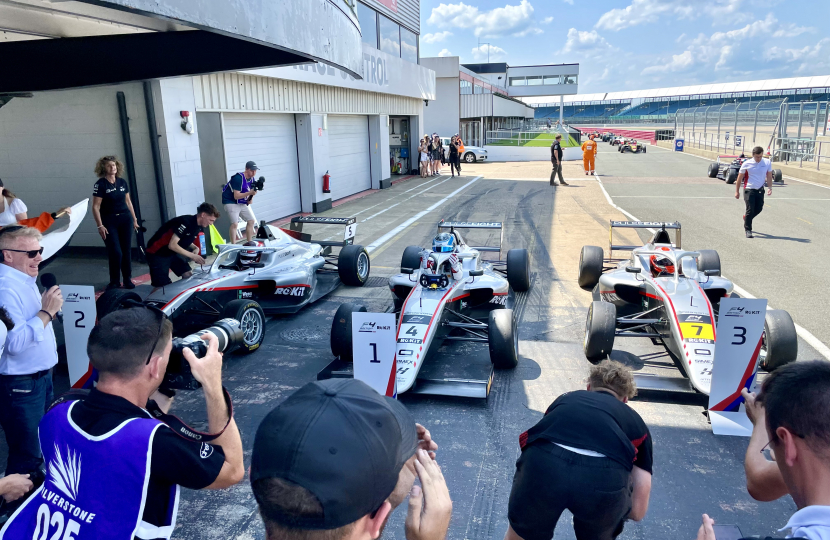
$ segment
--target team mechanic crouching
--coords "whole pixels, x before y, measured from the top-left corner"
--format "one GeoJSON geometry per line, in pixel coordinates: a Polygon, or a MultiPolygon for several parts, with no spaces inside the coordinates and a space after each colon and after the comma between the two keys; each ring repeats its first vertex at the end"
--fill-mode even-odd
{"type": "Polygon", "coordinates": [[[224,489],[239,482],[244,476],[242,444],[221,379],[222,358],[215,336],[209,338],[208,353],[197,359],[190,350],[183,351],[195,378],[203,385],[210,433],[221,433],[213,439],[213,445],[197,441],[198,435],[187,439],[148,413],[150,396],[158,397],[161,410],[171,405],[156,391],[164,377],[172,347],[172,323],[158,310],[140,306],[117,311],[105,316],[90,334],[87,351],[91,363],[99,372],[99,384],[86,396],[67,396],[48,411],[39,425],[40,444],[48,467],[45,482],[7,523],[0,535],[5,540],[34,538],[140,540],[169,539],[174,529],[179,499],[179,486],[195,489],[224,489]]]}
{"type": "Polygon", "coordinates": [[[763,157],[763,148],[757,145],[752,151],[752,159],[744,161],[741,166],[736,184],[736,199],[740,199],[740,187],[744,184],[744,198],[746,206],[744,218],[745,233],[747,238],[753,238],[752,227],[754,217],[761,213],[764,203],[764,185],[768,188],[767,195],[772,196],[772,168],[770,160],[763,157]]]}

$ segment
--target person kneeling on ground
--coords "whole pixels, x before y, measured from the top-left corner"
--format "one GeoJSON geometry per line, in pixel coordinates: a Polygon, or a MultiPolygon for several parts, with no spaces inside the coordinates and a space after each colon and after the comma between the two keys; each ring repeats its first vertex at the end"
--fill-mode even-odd
{"type": "Polygon", "coordinates": [[[258,428],[254,441],[250,473],[252,487],[266,530],[266,540],[371,540],[379,537],[391,512],[410,493],[409,510],[406,520],[406,540],[444,540],[453,508],[440,467],[434,461],[432,451],[437,448],[427,431],[415,423],[404,406],[396,400],[382,396],[363,382],[353,379],[330,379],[306,384],[267,415],[258,428]],[[417,474],[422,487],[412,485],[417,474]]]}
{"type": "Polygon", "coordinates": [[[208,203],[202,203],[197,209],[197,215],[182,215],[168,221],[152,236],[146,248],[147,260],[151,277],[151,283],[155,290],[172,283],[168,273],[172,270],[179,278],[189,278],[192,274],[191,267],[185,259],[189,259],[200,265],[205,264],[205,260],[200,254],[200,249],[195,243],[199,233],[205,231],[220,215],[219,211],[212,205],[208,203]]]}
{"type": "Polygon", "coordinates": [[[551,404],[541,421],[520,436],[521,455],[517,462],[508,509],[509,526],[504,540],[550,540],[562,511],[568,509],[573,515],[576,540],[600,540],[616,538],[622,531],[626,519],[637,521],[643,520],[648,507],[652,478],[652,441],[648,428],[640,416],[625,403],[637,393],[631,370],[617,362],[605,360],[590,369],[587,389],[567,393],[560,396],[551,404]]]}
{"type": "MultiPolygon", "coordinates": [[[[780,531],[790,530],[790,538],[805,538],[811,540],[827,540],[830,536],[830,413],[830,364],[822,359],[792,363],[776,369],[764,380],[760,393],[754,401],[752,394],[748,394],[747,410],[753,409],[755,422],[765,427],[769,455],[780,473],[778,477],[768,468],[760,467],[747,457],[746,464],[748,489],[753,497],[762,500],[773,500],[789,492],[798,509],[780,531]]],[[[714,520],[704,513],[703,522],[698,532],[697,540],[716,540],[713,528],[714,520]]],[[[749,445],[757,444],[757,438],[754,434],[749,445]]]]}

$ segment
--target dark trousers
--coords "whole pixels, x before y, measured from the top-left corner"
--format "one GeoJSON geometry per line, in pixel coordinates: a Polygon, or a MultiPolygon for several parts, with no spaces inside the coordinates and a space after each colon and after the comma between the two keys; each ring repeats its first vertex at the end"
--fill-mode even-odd
{"type": "Polygon", "coordinates": [[[573,515],[576,540],[612,540],[622,533],[624,523],[631,509],[633,484],[630,471],[612,459],[580,455],[548,442],[538,442],[525,449],[517,462],[508,507],[508,517],[512,529],[525,540],[550,540],[562,511],[568,509],[573,515]]]}
{"type": "Polygon", "coordinates": [[[753,219],[762,212],[764,201],[764,187],[758,190],[746,189],[744,191],[744,198],[746,206],[744,224],[745,230],[752,231],[753,219]]]}
{"type": "Polygon", "coordinates": [[[124,283],[131,279],[131,250],[133,227],[132,216],[128,213],[121,213],[102,217],[102,222],[108,233],[105,242],[108,255],[109,269],[109,283],[120,283],[122,275],[124,283]]]}
{"type": "Polygon", "coordinates": [[[457,154],[450,156],[450,161],[451,173],[454,177],[454,170],[456,170],[458,175],[461,176],[460,161],[460,156],[457,154]]]}
{"type": "Polygon", "coordinates": [[[45,370],[32,375],[0,375],[0,425],[3,429],[9,449],[9,454],[5,474],[26,474],[41,468],[43,461],[38,435],[38,425],[47,408],[54,399],[51,370],[45,370]]]}
{"type": "Polygon", "coordinates": [[[557,185],[555,178],[558,173],[559,183],[564,182],[562,171],[562,166],[561,162],[557,163],[552,163],[552,171],[550,179],[550,185],[557,185]]]}

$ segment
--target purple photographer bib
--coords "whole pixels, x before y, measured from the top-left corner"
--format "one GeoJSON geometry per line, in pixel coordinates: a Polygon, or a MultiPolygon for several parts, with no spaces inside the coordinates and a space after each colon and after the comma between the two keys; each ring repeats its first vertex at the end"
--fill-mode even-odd
{"type": "Polygon", "coordinates": [[[47,469],[45,482],[15,513],[0,533],[1,540],[47,540],[52,538],[81,540],[96,539],[131,540],[135,538],[170,538],[175,524],[175,508],[178,503],[178,486],[173,486],[175,496],[171,497],[170,526],[156,527],[143,522],[142,518],[149,479],[153,437],[161,422],[151,418],[127,420],[111,431],[98,437],[88,435],[75,425],[70,416],[74,401],[55,406],[46,414],[39,425],[39,436],[47,469]]]}

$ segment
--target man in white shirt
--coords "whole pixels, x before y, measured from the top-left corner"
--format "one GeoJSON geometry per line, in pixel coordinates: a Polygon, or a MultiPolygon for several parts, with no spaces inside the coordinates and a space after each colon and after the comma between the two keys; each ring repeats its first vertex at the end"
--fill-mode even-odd
{"type": "Polygon", "coordinates": [[[0,360],[0,420],[9,448],[6,475],[17,473],[25,474],[37,471],[44,465],[38,439],[38,425],[53,397],[51,369],[58,361],[52,322],[63,303],[60,289],[55,285],[41,296],[37,286],[38,266],[42,259],[41,234],[34,228],[13,225],[0,229],[0,307],[5,308],[14,326],[8,333],[0,360]]]}
{"type": "MultiPolygon", "coordinates": [[[[756,420],[764,419],[769,442],[761,451],[769,451],[769,457],[777,466],[786,491],[774,487],[778,479],[767,479],[766,483],[775,489],[765,489],[766,493],[780,496],[789,492],[798,509],[780,531],[788,534],[787,538],[805,538],[811,540],[830,540],[830,413],[830,362],[823,360],[793,362],[777,369],[764,379],[762,389],[756,400],[763,409],[763,414],[756,414],[756,420]]],[[[698,533],[698,540],[715,540],[712,519],[704,514],[703,523],[698,533]]],[[[765,498],[770,501],[774,496],[765,498]]]]}
{"type": "Polygon", "coordinates": [[[746,208],[744,219],[745,234],[747,238],[753,238],[752,229],[753,218],[760,214],[763,208],[764,200],[764,185],[768,188],[767,195],[772,195],[772,169],[770,160],[763,157],[763,148],[757,145],[752,152],[752,158],[744,162],[741,166],[736,184],[736,199],[740,198],[740,187],[744,185],[744,197],[746,208]]]}

